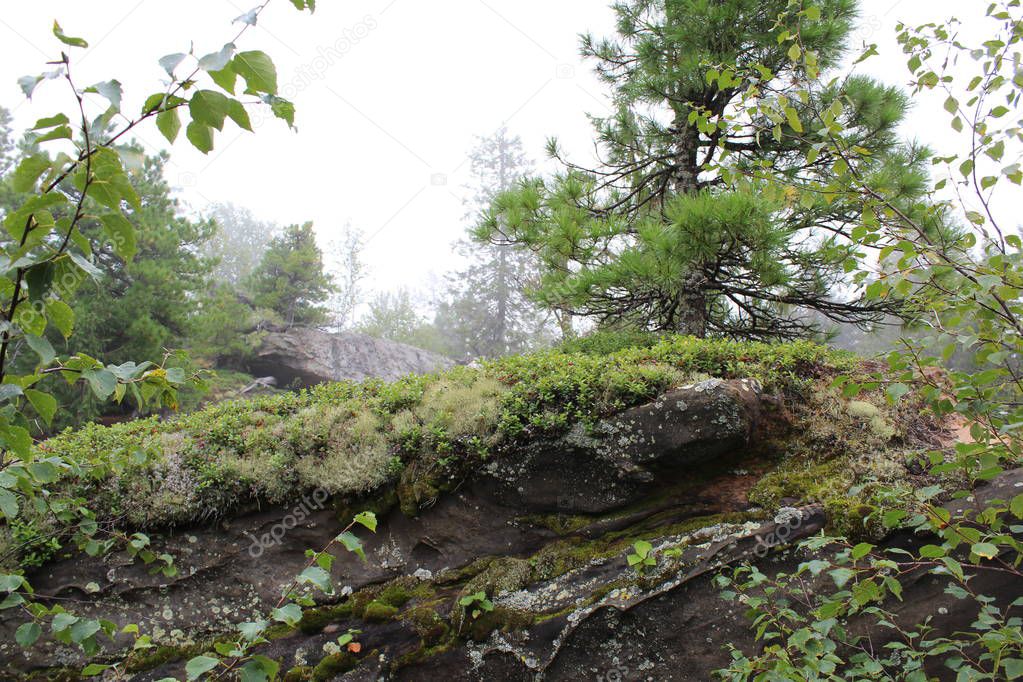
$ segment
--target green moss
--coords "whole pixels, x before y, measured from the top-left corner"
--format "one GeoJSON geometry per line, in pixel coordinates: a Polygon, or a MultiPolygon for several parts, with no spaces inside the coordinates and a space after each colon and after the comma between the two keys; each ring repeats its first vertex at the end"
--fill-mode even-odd
{"type": "Polygon", "coordinates": [[[314,671],[314,668],[310,666],[295,666],[286,672],[283,677],[283,682],[306,682],[311,679],[314,671]]]}
{"type": "Polygon", "coordinates": [[[349,600],[341,604],[308,609],[304,610],[298,626],[302,633],[310,634],[317,633],[323,630],[326,626],[352,617],[353,613],[353,605],[349,600]]]}
{"type": "Polygon", "coordinates": [[[879,516],[887,505],[886,497],[878,497],[882,487],[864,481],[870,467],[863,468],[863,462],[875,462],[878,467],[883,457],[861,460],[860,467],[844,458],[815,465],[790,461],[783,462],[776,470],[763,477],[750,492],[750,501],[769,510],[779,508],[783,499],[790,498],[801,504],[814,502],[824,505],[828,532],[856,539],[873,539],[883,532],[879,516]]]}
{"type": "Polygon", "coordinates": [[[357,666],[359,660],[349,653],[339,653],[326,656],[314,667],[310,679],[314,682],[325,682],[353,669],[357,666]]]}
{"type": "MultiPolygon", "coordinates": [[[[371,491],[386,509],[396,496],[404,513],[413,516],[463,479],[485,458],[514,452],[524,440],[560,434],[577,422],[589,422],[644,402],[694,375],[758,378],[770,393],[806,394],[817,378],[855,367],[855,358],[808,343],[766,344],[670,337],[654,342],[616,344],[612,353],[572,347],[521,357],[502,358],[478,368],[459,367],[439,375],[411,376],[389,384],[379,381],[329,383],[310,390],[217,404],[170,420],[148,419],[106,427],[92,425],[55,437],[40,447],[76,461],[91,474],[68,484],[71,493],[91,500],[100,522],[126,518],[129,527],[152,527],[208,521],[211,510],[221,517],[264,501],[288,505],[319,486],[347,501],[362,499],[371,491]],[[171,479],[182,483],[172,488],[158,482],[171,479]]],[[[573,518],[563,525],[555,518],[553,526],[567,533],[582,521],[573,518]]],[[[355,507],[339,508],[347,516],[355,507]]]]}
{"type": "Polygon", "coordinates": [[[367,605],[363,612],[362,618],[367,622],[372,623],[376,623],[385,622],[393,619],[399,612],[398,608],[382,602],[374,600],[367,605]]]}
{"type": "Polygon", "coordinates": [[[468,618],[463,623],[462,627],[473,640],[479,642],[485,641],[493,631],[499,630],[507,632],[524,628],[532,624],[534,619],[534,615],[524,611],[497,606],[491,611],[482,613],[479,617],[474,619],[468,618]]]}
{"type": "Polygon", "coordinates": [[[400,579],[397,581],[393,582],[384,588],[376,599],[383,604],[395,607],[403,607],[412,597],[412,593],[410,592],[409,585],[415,579],[400,579]]]}
{"type": "Polygon", "coordinates": [[[559,535],[569,535],[593,523],[593,518],[582,515],[559,514],[539,514],[520,517],[517,520],[530,525],[545,528],[559,535]]]}
{"type": "Polygon", "coordinates": [[[460,597],[482,591],[486,593],[495,595],[520,589],[529,583],[532,570],[528,560],[511,557],[501,557],[493,560],[485,569],[468,581],[462,591],[460,597]]]}
{"type": "Polygon", "coordinates": [[[129,673],[144,672],[171,662],[187,660],[209,649],[210,645],[207,641],[206,643],[178,646],[158,646],[152,649],[133,651],[124,662],[124,670],[129,673]]]}
{"type": "Polygon", "coordinates": [[[425,605],[409,610],[403,619],[412,624],[417,633],[422,639],[425,648],[436,646],[447,638],[450,633],[450,628],[447,623],[437,612],[435,607],[425,605]]]}
{"type": "Polygon", "coordinates": [[[82,679],[80,671],[69,668],[50,668],[44,670],[34,671],[23,678],[26,682],[76,682],[82,679]]]}

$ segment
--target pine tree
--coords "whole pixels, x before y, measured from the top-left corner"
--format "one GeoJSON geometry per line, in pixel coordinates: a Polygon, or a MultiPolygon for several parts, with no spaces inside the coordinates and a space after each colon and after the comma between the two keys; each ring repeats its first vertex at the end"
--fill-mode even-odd
{"type": "MultiPolygon", "coordinates": [[[[791,101],[794,117],[773,123],[775,136],[756,135],[753,123],[735,125],[734,108],[743,89],[756,78],[765,97],[786,97],[799,64],[791,59],[791,46],[778,41],[778,16],[800,9],[786,0],[633,0],[615,3],[618,37],[606,40],[583,38],[583,53],[597,61],[597,73],[613,90],[615,114],[593,119],[602,165],[593,169],[567,161],[553,142],[549,152],[565,166],[554,178],[533,179],[498,197],[477,230],[478,237],[527,246],[540,256],[546,268],[538,298],[551,308],[565,308],[601,321],[705,336],[709,334],[748,338],[797,337],[814,331],[806,310],[815,310],[833,321],[860,323],[880,319],[892,306],[849,296],[842,267],[852,248],[848,239],[860,213],[848,200],[831,201],[824,191],[818,200],[798,202],[784,192],[768,192],[752,177],[764,169],[809,183],[831,159],[806,154],[824,123],[804,114],[814,105],[839,99],[845,104],[839,115],[853,142],[871,154],[859,158],[857,171],[896,189],[908,204],[921,198],[926,184],[927,151],[902,143],[895,133],[909,106],[905,94],[858,75],[837,80],[813,95],[813,102],[791,101]],[[727,153],[733,172],[726,178],[715,164],[727,153]]],[[[837,66],[856,15],[856,0],[821,0],[819,19],[803,22],[802,44],[824,70],[837,66]]]]}
{"type": "Polygon", "coordinates": [[[322,324],[326,318],[325,303],[333,289],[330,277],[325,273],[322,254],[316,243],[312,222],[301,225],[293,225],[286,228],[283,234],[271,240],[259,264],[245,282],[245,288],[252,294],[254,306],[276,312],[285,326],[322,324]]]}
{"type": "MultiPolygon", "coordinates": [[[[538,263],[530,251],[507,244],[461,241],[457,247],[470,261],[470,266],[449,276],[449,294],[437,307],[435,325],[447,340],[449,354],[467,359],[498,356],[526,351],[549,338],[547,317],[525,293],[538,284],[538,263]]],[[[481,139],[469,155],[473,178],[472,193],[466,202],[468,219],[474,219],[491,204],[499,194],[512,188],[531,168],[519,136],[510,136],[506,127],[501,127],[492,135],[481,139]]]]}

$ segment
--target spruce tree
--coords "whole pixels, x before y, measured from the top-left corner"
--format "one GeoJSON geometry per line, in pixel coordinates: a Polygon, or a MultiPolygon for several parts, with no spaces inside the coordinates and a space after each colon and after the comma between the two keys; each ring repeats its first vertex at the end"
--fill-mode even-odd
{"type": "MultiPolygon", "coordinates": [[[[605,323],[624,323],[654,330],[745,338],[790,338],[811,333],[815,326],[806,311],[817,311],[832,321],[860,323],[879,320],[892,306],[849,295],[842,266],[851,252],[849,236],[859,218],[858,207],[847,199],[835,200],[824,192],[814,201],[797,201],[785,192],[769,191],[754,178],[766,169],[806,184],[833,161],[826,150],[816,156],[806,153],[825,122],[798,115],[820,102],[791,98],[795,116],[771,122],[775,135],[759,135],[760,119],[736,125],[738,97],[755,78],[764,97],[786,97],[800,65],[791,59],[791,45],[781,43],[779,17],[801,7],[786,0],[632,0],[615,3],[618,36],[612,39],[583,38],[583,54],[597,61],[596,72],[613,90],[614,114],[593,119],[601,163],[591,169],[565,159],[553,141],[549,151],[565,168],[552,178],[532,179],[497,198],[476,231],[479,238],[528,246],[541,258],[546,270],[537,298],[552,309],[565,308],[605,323]],[[724,176],[717,164],[727,153],[731,172],[724,176]]],[[[900,141],[895,132],[909,107],[905,94],[863,76],[836,79],[810,95],[818,101],[842,100],[841,122],[868,155],[857,156],[857,171],[893,188],[908,205],[922,197],[926,184],[926,151],[900,141]]],[[[802,43],[823,71],[838,65],[857,14],[855,0],[820,0],[819,17],[803,23],[802,43]]]]}

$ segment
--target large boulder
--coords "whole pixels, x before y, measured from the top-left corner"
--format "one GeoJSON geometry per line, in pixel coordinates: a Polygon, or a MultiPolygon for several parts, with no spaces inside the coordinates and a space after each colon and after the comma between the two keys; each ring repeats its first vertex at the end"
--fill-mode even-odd
{"type": "Polygon", "coordinates": [[[538,512],[603,513],[643,499],[653,489],[690,476],[698,466],[746,447],[759,419],[761,396],[760,383],[751,379],[731,380],[709,379],[670,390],[652,402],[632,408],[591,425],[579,422],[564,436],[552,441],[541,440],[490,463],[483,470],[483,478],[491,484],[490,496],[516,508],[538,512]]]}
{"type": "Polygon", "coordinates": [[[304,387],[331,381],[378,379],[392,381],[409,374],[425,374],[447,369],[455,364],[453,360],[419,348],[357,333],[330,333],[307,327],[296,327],[267,333],[249,364],[249,371],[258,376],[274,376],[281,387],[299,386],[304,387]]]}

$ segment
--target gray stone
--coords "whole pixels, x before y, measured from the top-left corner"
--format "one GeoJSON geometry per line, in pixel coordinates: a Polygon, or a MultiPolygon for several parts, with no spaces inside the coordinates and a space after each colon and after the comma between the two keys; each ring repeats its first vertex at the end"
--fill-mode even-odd
{"type": "Polygon", "coordinates": [[[330,381],[377,379],[392,381],[409,374],[427,374],[450,368],[456,363],[449,358],[415,347],[356,333],[329,333],[314,328],[297,327],[286,330],[268,332],[247,368],[252,374],[274,376],[279,387],[309,386],[330,381]]]}

